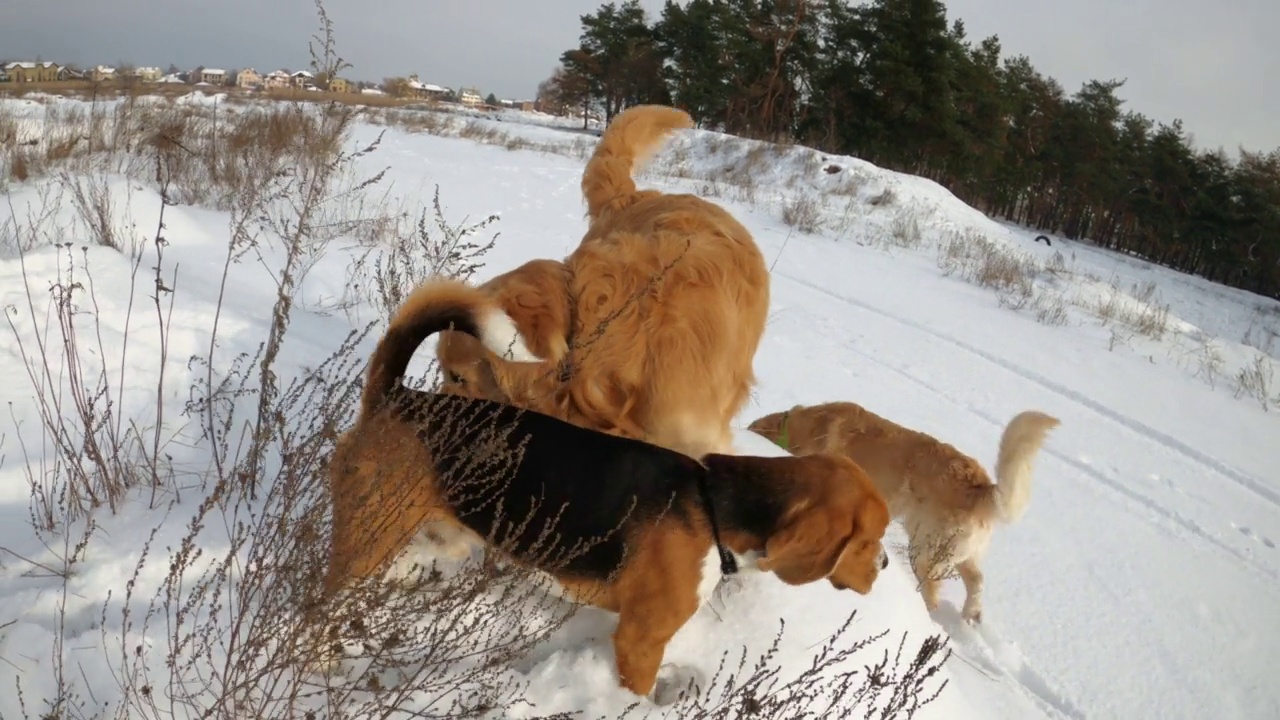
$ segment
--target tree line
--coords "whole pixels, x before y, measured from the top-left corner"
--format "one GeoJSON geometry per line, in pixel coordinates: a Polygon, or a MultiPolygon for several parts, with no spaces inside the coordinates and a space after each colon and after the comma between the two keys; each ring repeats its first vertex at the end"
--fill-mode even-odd
{"type": "Polygon", "coordinates": [[[688,110],[701,127],[776,142],[798,142],[933,179],[979,210],[1041,230],[1079,238],[1211,280],[1280,298],[1280,149],[1265,153],[1242,150],[1234,161],[1222,150],[1199,150],[1180,121],[1161,122],[1124,107],[1121,79],[1092,79],[1071,95],[1022,55],[1003,57],[998,37],[970,41],[961,20],[949,22],[940,0],[874,0],[854,7],[842,0],[691,0],[682,6],[670,0],[652,21],[636,0],[627,0],[582,16],[579,45],[564,52],[554,73],[539,86],[539,101],[565,113],[602,114],[606,121],[626,107],[643,103],[673,104],[688,110]]]}

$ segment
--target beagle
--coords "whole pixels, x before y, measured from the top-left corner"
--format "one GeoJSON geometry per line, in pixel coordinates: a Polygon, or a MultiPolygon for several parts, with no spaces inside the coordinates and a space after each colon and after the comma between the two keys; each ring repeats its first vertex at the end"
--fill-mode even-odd
{"type": "MultiPolygon", "coordinates": [[[[796,457],[753,457],[709,454],[699,460],[646,442],[592,430],[540,413],[489,400],[407,389],[399,382],[416,347],[429,335],[449,328],[486,340],[485,317],[473,315],[465,302],[429,304],[437,311],[420,313],[412,297],[396,316],[372,356],[360,414],[354,426],[339,438],[329,468],[333,515],[332,545],[323,594],[329,598],[353,580],[373,576],[402,551],[425,525],[448,526],[517,563],[549,574],[568,598],[619,614],[613,640],[620,685],[644,697],[652,691],[667,643],[694,614],[719,577],[714,572],[735,573],[739,558],[755,557],[755,568],[794,586],[826,579],[835,587],[867,594],[887,561],[881,542],[890,517],[885,499],[855,462],[834,453],[796,457]]],[[[436,282],[419,290],[438,295],[463,288],[462,283],[436,282]]]]}

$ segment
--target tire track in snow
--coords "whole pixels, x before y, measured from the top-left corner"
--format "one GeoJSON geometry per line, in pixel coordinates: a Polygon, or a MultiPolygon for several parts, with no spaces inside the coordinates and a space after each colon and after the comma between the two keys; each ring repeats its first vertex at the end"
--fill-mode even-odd
{"type": "MultiPolygon", "coordinates": [[[[1046,446],[1041,451],[1061,461],[1154,514],[1174,524],[1194,536],[1228,554],[1273,581],[1280,581],[1280,573],[1243,551],[1220,540],[1197,522],[1165,506],[1148,496],[1130,488],[1081,460],[1046,446]]],[[[1089,409],[1102,406],[1093,401],[1081,402],[1079,394],[1049,381],[1040,382],[1034,374],[1021,372],[1006,362],[921,326],[840,296],[806,282],[782,275],[785,278],[822,294],[872,312],[953,344],[995,364],[1089,409]]],[[[846,350],[890,371],[927,390],[954,403],[953,399],[942,389],[853,347],[846,345],[846,350]]],[[[965,409],[1001,430],[1007,422],[965,404],[965,409]]],[[[1107,418],[1120,417],[1119,424],[1141,435],[1146,435],[1113,411],[1102,413],[1107,418]]],[[[1195,456],[1183,453],[1188,459],[1198,462],[1195,456]]],[[[1150,440],[1160,443],[1157,437],[1146,436],[1150,440]]],[[[1152,435],[1161,436],[1157,431],[1151,430],[1152,435]]]]}
{"type": "Polygon", "coordinates": [[[1265,500],[1280,508],[1280,492],[1260,482],[1254,478],[1170,436],[1122,414],[1046,377],[1017,366],[997,356],[964,342],[940,333],[924,325],[889,313],[864,302],[835,293],[820,286],[775,270],[773,275],[792,282],[845,304],[868,311],[924,333],[968,352],[1093,411],[1130,431],[1171,450],[1223,476],[1265,500]]]}

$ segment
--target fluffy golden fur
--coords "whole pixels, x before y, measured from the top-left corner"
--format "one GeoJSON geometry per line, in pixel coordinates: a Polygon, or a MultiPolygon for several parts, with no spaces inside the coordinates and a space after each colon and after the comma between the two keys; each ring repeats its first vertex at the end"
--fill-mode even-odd
{"type": "Polygon", "coordinates": [[[833,402],[769,414],[752,422],[748,428],[796,454],[839,452],[863,467],[887,499],[893,516],[902,520],[910,542],[909,552],[926,606],[931,612],[937,606],[940,581],[956,569],[967,588],[962,615],[968,621],[981,622],[983,577],[979,564],[987,549],[995,521],[1014,522],[1021,516],[1030,498],[1033,461],[1048,432],[1060,424],[1056,418],[1037,411],[1023,411],[1009,422],[1000,439],[994,484],[978,461],[924,433],[906,428],[850,402],[833,402]]]}
{"type": "Polygon", "coordinates": [[[436,283],[417,290],[397,314],[373,355],[356,425],[339,437],[329,469],[333,514],[332,546],[323,595],[327,600],[357,578],[372,577],[397,556],[426,524],[446,530],[441,534],[480,543],[515,562],[552,574],[568,597],[616,612],[620,618],[613,639],[621,685],[643,696],[652,691],[667,643],[693,614],[718,575],[709,579],[717,543],[743,558],[759,557],[756,567],[793,586],[827,579],[834,587],[868,593],[888,559],[880,542],[889,520],[888,504],[865,473],[851,460],[836,454],[773,458],[708,455],[699,460],[658,446],[585,428],[538,413],[483,399],[407,390],[400,380],[417,346],[428,336],[447,328],[485,338],[487,297],[462,283],[436,283]],[[466,476],[481,467],[498,473],[492,458],[513,458],[518,447],[521,460],[488,487],[466,476]],[[579,558],[562,562],[547,549],[582,547],[589,547],[579,558]],[[543,533],[546,519],[557,523],[550,548],[543,533]]]}
{"type": "Polygon", "coordinates": [[[561,265],[545,260],[531,262],[481,286],[495,305],[507,313],[541,362],[537,371],[511,371],[541,378],[516,388],[500,382],[508,374],[481,366],[511,365],[471,339],[453,332],[442,335],[436,354],[444,368],[474,392],[486,375],[500,379],[499,386],[490,397],[534,409],[608,432],[638,438],[694,456],[731,449],[731,421],[742,408],[755,381],[753,359],[763,334],[770,297],[770,279],[764,259],[749,232],[720,206],[693,195],[638,190],[631,174],[635,166],[653,153],[672,130],[693,126],[686,112],[663,106],[638,106],[623,112],[610,124],[585,169],[582,184],[590,225],[578,248],[561,265]]]}

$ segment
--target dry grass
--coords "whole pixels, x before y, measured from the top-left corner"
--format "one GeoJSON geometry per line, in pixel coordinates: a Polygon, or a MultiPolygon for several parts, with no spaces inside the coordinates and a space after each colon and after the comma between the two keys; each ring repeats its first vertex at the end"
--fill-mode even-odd
{"type": "Polygon", "coordinates": [[[1216,380],[1222,373],[1225,363],[1225,359],[1214,338],[1202,332],[1199,336],[1199,343],[1195,350],[1196,370],[1193,376],[1201,378],[1212,388],[1216,388],[1216,380]]]}
{"type": "Polygon", "coordinates": [[[1278,341],[1280,341],[1280,309],[1273,305],[1256,306],[1251,316],[1250,321],[1243,334],[1242,343],[1255,349],[1273,358],[1280,359],[1278,351],[1278,341]]]}
{"type": "Polygon", "coordinates": [[[14,108],[0,125],[23,128],[19,143],[0,148],[0,177],[10,181],[27,181],[59,174],[122,174],[153,185],[167,183],[174,202],[229,209],[235,201],[271,184],[279,174],[316,166],[317,161],[335,154],[334,141],[354,119],[354,112],[342,106],[310,106],[287,104],[264,107],[231,108],[220,104],[206,107],[150,98],[76,104],[47,104],[39,114],[18,116],[14,108]]]}
{"type": "Polygon", "coordinates": [[[1091,309],[1104,326],[1115,324],[1135,333],[1156,340],[1162,339],[1168,330],[1169,314],[1169,304],[1159,304],[1159,291],[1154,281],[1132,286],[1130,294],[1122,290],[1118,280],[1113,280],[1109,290],[1103,297],[1097,300],[1091,309]]]}
{"type": "Polygon", "coordinates": [[[804,233],[813,234],[820,233],[824,226],[823,207],[820,199],[809,193],[799,193],[783,200],[781,219],[787,226],[792,227],[804,233]]]}
{"type": "Polygon", "coordinates": [[[1038,265],[1031,256],[1007,249],[975,231],[968,231],[961,233],[951,233],[939,247],[937,261],[945,276],[955,274],[977,285],[994,290],[1000,295],[1002,303],[1019,310],[1031,301],[1034,289],[1033,282],[1039,271],[1038,265]]]}
{"type": "Polygon", "coordinates": [[[1248,397],[1258,401],[1264,411],[1269,411],[1270,406],[1280,401],[1280,395],[1277,395],[1274,384],[1275,364],[1273,360],[1265,354],[1258,353],[1253,355],[1251,361],[1239,370],[1235,379],[1236,388],[1235,393],[1236,398],[1248,397]]]}
{"type": "Polygon", "coordinates": [[[881,192],[868,199],[870,205],[877,207],[894,205],[898,200],[896,192],[890,187],[885,187],[881,192]]]}
{"type": "Polygon", "coordinates": [[[406,108],[364,111],[361,116],[363,120],[411,132],[463,139],[475,142],[504,148],[511,151],[526,150],[564,156],[584,161],[594,149],[596,139],[592,136],[576,134],[566,131],[563,140],[535,140],[516,132],[504,130],[501,126],[489,120],[472,117],[429,106],[414,106],[406,108]]]}
{"type": "Polygon", "coordinates": [[[266,88],[259,90],[250,90],[233,86],[198,86],[180,83],[155,83],[135,82],[125,83],[109,81],[99,82],[73,80],[42,83],[0,84],[0,97],[25,97],[40,95],[79,99],[95,99],[106,102],[116,98],[146,96],[174,99],[192,92],[206,94],[225,94],[230,102],[252,103],[262,101],[273,102],[337,104],[375,108],[392,108],[432,102],[418,98],[393,96],[386,94],[355,92],[335,92],[324,90],[308,90],[297,88],[266,88]]]}
{"type": "Polygon", "coordinates": [[[1060,326],[1068,324],[1070,320],[1068,309],[1068,301],[1061,291],[1056,290],[1036,291],[1031,301],[1032,312],[1037,321],[1043,324],[1051,326],[1060,326]]]}
{"type": "MultiPolygon", "coordinates": [[[[386,717],[417,713],[449,718],[498,717],[526,704],[523,665],[576,609],[547,597],[544,586],[521,571],[496,572],[491,563],[423,564],[404,575],[373,578],[319,609],[317,588],[330,544],[330,505],[325,467],[337,433],[351,424],[373,323],[362,324],[305,367],[286,362],[301,285],[334,238],[355,238],[367,251],[351,260],[347,306],[375,306],[380,322],[424,276],[471,277],[493,245],[492,217],[469,223],[448,220],[437,193],[432,208],[389,208],[375,190],[383,176],[362,176],[358,161],[379,147],[350,148],[350,132],[360,110],[337,102],[199,107],[127,99],[75,109],[49,105],[43,114],[39,142],[19,152],[4,144],[6,176],[55,177],[64,189],[4,234],[25,270],[29,251],[63,232],[46,222],[62,202],[70,202],[88,239],[129,259],[129,288],[101,287],[84,249],[60,245],[55,278],[26,274],[26,299],[5,315],[24,364],[39,423],[14,428],[31,487],[31,529],[60,559],[53,571],[56,622],[45,666],[56,690],[46,697],[27,697],[21,680],[15,689],[27,718],[100,718],[386,717]],[[67,612],[70,584],[102,537],[97,522],[119,512],[134,522],[155,522],[133,568],[93,620],[120,694],[116,703],[102,702],[61,644],[74,633],[67,612]],[[166,251],[165,210],[181,202],[222,209],[229,219],[222,267],[198,269],[216,280],[219,293],[206,347],[182,350],[191,386],[174,387],[169,333],[190,294],[166,251]],[[272,294],[257,338],[225,328],[221,310],[233,292],[234,268],[248,260],[270,268],[272,294]],[[113,172],[153,187],[162,199],[158,222],[145,236],[129,219],[130,196],[112,192],[113,172]],[[331,652],[341,646],[343,674],[321,677],[299,670],[331,652]],[[321,644],[302,610],[322,609],[342,630],[321,644]],[[129,298],[124,322],[99,301],[108,293],[129,298]],[[124,400],[138,395],[140,381],[156,403],[143,414],[124,400]]],[[[846,626],[819,649],[817,659],[794,680],[784,679],[772,650],[734,662],[726,655],[712,684],[678,698],[671,711],[684,718],[763,716],[909,718],[946,688],[936,675],[949,654],[940,635],[901,644],[874,663],[850,661],[885,634],[859,639],[846,626]]],[[[451,122],[432,127],[515,149],[526,146],[483,125],[451,122]]],[[[329,24],[322,10],[316,71],[340,71],[329,24]]],[[[496,474],[494,458],[477,459],[496,474]]]]}
{"type": "Polygon", "coordinates": [[[904,208],[895,215],[888,228],[887,242],[896,247],[911,249],[919,247],[923,241],[923,235],[918,218],[910,209],[904,208]]]}

